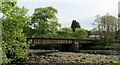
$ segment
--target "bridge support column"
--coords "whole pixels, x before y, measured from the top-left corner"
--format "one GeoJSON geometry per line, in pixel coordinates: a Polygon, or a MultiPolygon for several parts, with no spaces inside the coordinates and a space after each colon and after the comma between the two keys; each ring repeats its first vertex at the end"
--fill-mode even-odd
{"type": "Polygon", "coordinates": [[[79,51],[79,43],[75,40],[74,39],[72,44],[71,44],[69,49],[71,50],[69,51],[77,52],[75,51],[79,51]]]}

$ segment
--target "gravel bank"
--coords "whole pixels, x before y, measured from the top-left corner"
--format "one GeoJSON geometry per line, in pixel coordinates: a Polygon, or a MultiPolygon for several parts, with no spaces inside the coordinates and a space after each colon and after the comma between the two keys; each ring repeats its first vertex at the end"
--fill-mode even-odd
{"type": "Polygon", "coordinates": [[[42,52],[40,51],[42,50],[32,50],[32,53],[31,51],[32,55],[31,53],[27,58],[26,62],[29,63],[49,63],[47,64],[54,63],[115,63],[119,62],[120,58],[118,55],[107,55],[93,54],[81,53],[67,52],[60,52],[55,50],[52,54],[52,50],[51,52],[47,50],[47,52],[48,52],[50,53],[46,53],[44,49],[44,54],[38,54],[42,52]],[[36,52],[40,52],[37,54],[34,52],[36,52]]]}
{"type": "Polygon", "coordinates": [[[97,54],[110,55],[120,55],[120,51],[112,50],[80,50],[79,53],[86,53],[93,54],[97,54]]]}

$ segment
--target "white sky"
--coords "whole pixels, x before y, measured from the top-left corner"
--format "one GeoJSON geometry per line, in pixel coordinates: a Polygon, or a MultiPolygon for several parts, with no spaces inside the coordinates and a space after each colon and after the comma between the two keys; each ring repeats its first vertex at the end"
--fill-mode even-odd
{"type": "Polygon", "coordinates": [[[35,8],[42,7],[52,6],[58,10],[58,12],[57,17],[63,28],[64,27],[70,27],[70,26],[72,22],[72,20],[75,20],[79,22],[82,28],[88,29],[88,30],[92,29],[92,25],[90,25],[94,22],[95,16],[99,14],[100,15],[105,15],[106,13],[110,13],[109,14],[117,17],[118,9],[118,1],[120,0],[19,0],[17,5],[21,7],[24,6],[29,9],[29,15],[32,15],[34,11],[35,8]]]}

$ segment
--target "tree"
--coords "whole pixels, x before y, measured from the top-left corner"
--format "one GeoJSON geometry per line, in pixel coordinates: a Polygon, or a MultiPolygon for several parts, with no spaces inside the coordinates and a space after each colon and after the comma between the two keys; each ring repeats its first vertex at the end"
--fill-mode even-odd
{"type": "Polygon", "coordinates": [[[118,28],[117,35],[117,39],[120,43],[120,12],[118,15],[118,28]]]}
{"type": "Polygon", "coordinates": [[[50,6],[51,7],[37,8],[36,8],[32,17],[32,26],[35,32],[33,35],[35,37],[48,37],[46,36],[50,37],[48,36],[52,37],[49,35],[54,34],[56,33],[54,32],[58,30],[58,27],[62,26],[58,23],[58,22],[57,18],[55,14],[57,14],[58,13],[56,9],[50,6]]]}
{"type": "Polygon", "coordinates": [[[50,22],[50,33],[48,34],[47,35],[48,38],[54,38],[58,37],[57,33],[58,29],[58,27],[61,27],[61,24],[56,21],[54,22],[50,22]]]}
{"type": "Polygon", "coordinates": [[[57,32],[58,38],[74,38],[74,35],[71,28],[65,28],[67,27],[61,29],[57,32]]]}
{"type": "Polygon", "coordinates": [[[91,31],[91,35],[94,35],[96,39],[96,35],[98,38],[98,39],[102,39],[102,37],[100,27],[100,17],[102,16],[98,15],[97,15],[94,23],[92,23],[93,27],[93,29],[91,31]]]}
{"type": "Polygon", "coordinates": [[[73,20],[71,26],[71,27],[73,31],[74,32],[75,32],[75,28],[80,28],[80,26],[78,22],[75,21],[77,20],[73,20]]]}
{"type": "Polygon", "coordinates": [[[77,39],[86,39],[88,36],[88,31],[82,28],[76,28],[76,32],[74,34],[77,39]]]}
{"type": "Polygon", "coordinates": [[[4,51],[4,55],[3,59],[4,63],[7,63],[12,61],[16,61],[22,59],[26,56],[26,52],[28,48],[28,45],[26,43],[26,37],[24,36],[23,29],[26,25],[26,24],[28,21],[27,11],[29,11],[23,7],[21,8],[20,8],[14,4],[14,6],[13,3],[15,2],[11,2],[11,1],[9,2],[3,2],[3,7],[2,5],[3,10],[2,11],[3,15],[2,20],[2,50],[4,51]],[[13,6],[10,6],[8,5],[12,5],[13,6]]]}
{"type": "Polygon", "coordinates": [[[7,12],[12,8],[14,8],[17,3],[17,0],[6,0],[8,1],[3,0],[0,4],[1,5],[0,8],[3,14],[4,13],[5,14],[7,12]]]}
{"type": "Polygon", "coordinates": [[[117,23],[118,25],[117,20],[115,17],[108,14],[106,15],[101,17],[99,16],[98,15],[95,21],[97,27],[95,28],[98,32],[99,30],[98,35],[99,35],[101,40],[105,42],[110,42],[115,41],[116,34],[117,28],[117,23]]]}

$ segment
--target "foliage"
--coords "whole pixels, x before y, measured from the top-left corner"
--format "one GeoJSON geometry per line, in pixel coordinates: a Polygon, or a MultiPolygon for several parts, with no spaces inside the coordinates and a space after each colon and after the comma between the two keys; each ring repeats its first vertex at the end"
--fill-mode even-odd
{"type": "Polygon", "coordinates": [[[2,64],[2,54],[3,54],[1,45],[2,43],[2,29],[1,31],[2,24],[1,17],[0,20],[0,65],[2,64]]]}
{"type": "Polygon", "coordinates": [[[31,19],[30,21],[28,24],[26,23],[27,24],[23,29],[23,31],[26,37],[28,37],[28,38],[32,36],[32,35],[35,31],[34,30],[30,28],[30,24],[29,23],[31,23],[31,19]]]}
{"type": "Polygon", "coordinates": [[[120,17],[120,11],[118,14],[118,17],[120,17]]]}
{"type": "Polygon", "coordinates": [[[120,65],[120,62],[118,61],[112,61],[110,62],[114,65],[120,65]]]}
{"type": "Polygon", "coordinates": [[[58,27],[62,26],[58,23],[57,18],[55,14],[57,14],[58,13],[56,9],[50,6],[51,7],[37,8],[36,8],[32,17],[32,25],[30,25],[34,28],[30,28],[35,31],[32,36],[35,37],[52,37],[56,36],[56,32],[58,29],[58,27]]]}
{"type": "Polygon", "coordinates": [[[7,12],[12,8],[15,7],[16,3],[17,5],[17,0],[3,0],[0,4],[1,5],[0,8],[3,14],[4,13],[5,14],[7,12]]]}
{"type": "Polygon", "coordinates": [[[3,15],[2,20],[2,50],[4,51],[4,55],[3,59],[4,63],[8,63],[12,61],[16,61],[20,59],[23,59],[25,56],[27,52],[26,52],[28,48],[28,45],[26,43],[26,37],[24,35],[23,31],[23,27],[26,26],[26,22],[28,21],[28,16],[26,15],[28,10],[24,8],[25,7],[19,8],[19,7],[15,5],[13,6],[9,6],[9,3],[13,3],[11,2],[5,2],[5,3],[3,7],[4,8],[6,9],[2,11],[3,15]]]}
{"type": "Polygon", "coordinates": [[[50,33],[48,34],[47,35],[48,38],[54,38],[58,37],[57,32],[59,30],[58,27],[61,27],[61,24],[56,21],[54,22],[50,22],[50,33]]]}
{"type": "Polygon", "coordinates": [[[117,37],[118,42],[120,42],[120,13],[119,11],[118,18],[118,26],[117,37]]]}
{"type": "Polygon", "coordinates": [[[92,49],[98,49],[111,50],[120,50],[120,43],[104,43],[104,46],[103,43],[100,44],[95,45],[97,46],[92,46],[92,49]]]}
{"type": "Polygon", "coordinates": [[[76,32],[74,32],[75,37],[78,39],[84,39],[88,37],[88,31],[82,28],[76,28],[76,32]]]}
{"type": "MultiPolygon", "coordinates": [[[[0,44],[0,65],[2,64],[2,49],[0,44]]],[[[0,43],[1,44],[1,43],[0,43]]]]}
{"type": "Polygon", "coordinates": [[[71,26],[71,27],[73,31],[74,32],[75,32],[75,28],[80,28],[80,24],[77,22],[75,21],[77,20],[73,20],[71,26]]]}
{"type": "Polygon", "coordinates": [[[104,42],[111,42],[116,40],[116,32],[118,27],[118,23],[116,17],[112,16],[107,14],[108,15],[103,16],[99,17],[101,16],[97,16],[94,24],[95,27],[96,25],[95,30],[99,32],[97,33],[99,36],[100,40],[102,40],[104,42]]]}
{"type": "Polygon", "coordinates": [[[96,61],[101,62],[112,63],[114,65],[119,65],[120,62],[118,61],[113,60],[101,59],[90,57],[82,57],[82,59],[83,59],[91,61],[96,61]]]}
{"type": "Polygon", "coordinates": [[[58,38],[71,38],[84,39],[88,37],[88,31],[82,28],[76,28],[76,31],[74,33],[71,28],[65,28],[67,27],[61,29],[56,33],[58,34],[58,38]]]}
{"type": "Polygon", "coordinates": [[[65,28],[67,27],[61,29],[56,33],[58,34],[58,38],[75,38],[72,36],[74,36],[73,32],[71,28],[65,28]]]}

